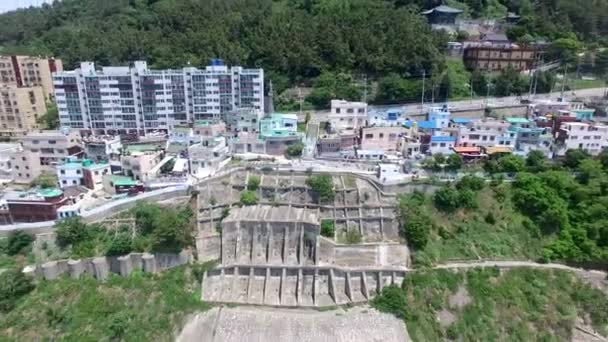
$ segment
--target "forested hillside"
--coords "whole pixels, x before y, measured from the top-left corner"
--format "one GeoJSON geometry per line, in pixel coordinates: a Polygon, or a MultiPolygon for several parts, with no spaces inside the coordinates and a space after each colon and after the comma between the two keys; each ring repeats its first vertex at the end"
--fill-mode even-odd
{"type": "MultiPolygon", "coordinates": [[[[279,90],[296,82],[307,81],[326,71],[340,71],[355,75],[365,73],[373,77],[393,72],[403,76],[420,75],[423,69],[429,74],[445,69],[445,64],[441,52],[447,38],[444,34],[431,31],[419,11],[440,4],[441,0],[182,0],[64,0],[53,5],[10,12],[0,16],[0,44],[4,53],[23,52],[54,55],[63,58],[68,68],[75,67],[80,60],[93,60],[101,64],[122,63],[137,59],[146,59],[155,67],[179,67],[186,64],[203,65],[211,58],[220,57],[230,63],[265,67],[279,90]]],[[[543,38],[552,41],[561,38],[585,42],[599,42],[608,32],[608,0],[571,1],[567,0],[446,0],[446,4],[465,9],[465,16],[474,18],[485,17],[503,19],[507,10],[523,15],[520,25],[508,33],[515,39],[543,38]]]]}

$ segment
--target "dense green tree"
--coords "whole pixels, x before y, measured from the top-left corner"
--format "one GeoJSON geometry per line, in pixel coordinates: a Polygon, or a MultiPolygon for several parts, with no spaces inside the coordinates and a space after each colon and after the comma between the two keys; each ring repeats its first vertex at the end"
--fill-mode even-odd
{"type": "Polygon", "coordinates": [[[589,154],[584,150],[580,149],[571,149],[566,151],[565,156],[563,161],[563,165],[572,169],[576,169],[580,164],[585,159],[589,158],[589,154]]]}
{"type": "Polygon", "coordinates": [[[419,74],[422,69],[429,71],[441,66],[446,38],[442,32],[433,32],[416,7],[396,6],[395,1],[381,2],[373,0],[362,0],[346,2],[326,1],[258,0],[211,0],[203,2],[196,0],[143,0],[121,1],[89,0],[81,1],[65,0],[40,8],[25,9],[0,15],[0,45],[5,53],[17,52],[52,55],[62,58],[67,68],[75,67],[81,60],[92,60],[102,64],[122,64],[137,59],[147,59],[152,66],[162,68],[205,65],[211,58],[222,58],[229,63],[263,67],[278,92],[295,83],[305,83],[326,71],[380,75],[392,72],[400,74],[419,74]]]}
{"type": "Polygon", "coordinates": [[[335,234],[335,225],[333,220],[322,220],[321,223],[320,230],[320,234],[323,236],[333,239],[335,234]]]}
{"type": "Polygon", "coordinates": [[[54,102],[47,102],[46,106],[47,110],[46,113],[38,118],[37,121],[39,124],[43,124],[45,128],[50,129],[54,129],[58,128],[59,124],[59,118],[57,106],[54,102]]]}
{"type": "Polygon", "coordinates": [[[176,253],[193,244],[192,228],[191,219],[193,215],[191,210],[182,210],[178,211],[174,211],[164,212],[158,219],[158,223],[156,228],[152,234],[154,242],[153,247],[155,251],[176,253]]]}
{"type": "Polygon", "coordinates": [[[409,246],[417,250],[423,249],[426,245],[428,241],[432,226],[432,221],[430,216],[424,208],[425,197],[424,193],[416,192],[410,196],[403,195],[398,198],[398,210],[400,225],[400,233],[406,240],[409,246]]]}
{"type": "Polygon", "coordinates": [[[19,230],[11,232],[8,236],[7,241],[7,254],[12,256],[23,252],[30,247],[34,239],[31,235],[19,230]]]}
{"type": "Polygon", "coordinates": [[[289,157],[298,157],[302,156],[302,153],[304,148],[304,144],[302,143],[297,143],[289,146],[286,151],[286,155],[289,157]]]}
{"type": "Polygon", "coordinates": [[[389,104],[396,103],[400,103],[408,101],[414,101],[420,99],[422,94],[422,85],[420,81],[412,79],[403,78],[396,73],[392,73],[380,79],[378,85],[378,89],[375,101],[378,103],[389,104]]]}
{"type": "Polygon", "coordinates": [[[138,201],[132,211],[133,212],[138,230],[143,234],[149,234],[157,228],[158,219],[161,215],[161,208],[157,205],[143,201],[138,201]]]}
{"type": "Polygon", "coordinates": [[[82,242],[86,240],[90,237],[90,231],[80,217],[69,217],[71,218],[66,218],[60,221],[56,224],[55,229],[57,243],[61,246],[65,246],[77,244],[82,242]]]}
{"type": "Polygon", "coordinates": [[[460,194],[458,190],[451,186],[445,186],[434,193],[433,199],[436,207],[439,209],[450,212],[454,211],[461,207],[461,199],[460,194]]]}
{"type": "Polygon", "coordinates": [[[579,181],[583,184],[588,184],[592,179],[596,179],[602,176],[603,172],[603,168],[601,162],[593,159],[585,159],[580,162],[577,168],[577,177],[579,181]]]}
{"type": "Polygon", "coordinates": [[[335,196],[335,193],[332,176],[323,174],[325,175],[321,175],[311,176],[307,178],[306,183],[317,196],[318,196],[319,202],[323,203],[332,202],[335,196]]]}
{"type": "Polygon", "coordinates": [[[32,182],[32,186],[39,187],[43,189],[52,188],[57,187],[58,179],[56,175],[54,174],[44,172],[39,176],[32,182]]]}
{"type": "Polygon", "coordinates": [[[548,167],[548,161],[545,155],[542,151],[534,150],[529,152],[527,156],[525,161],[526,167],[529,172],[540,172],[545,171],[548,167]]]}
{"type": "Polygon", "coordinates": [[[486,183],[484,178],[479,177],[472,175],[467,175],[463,177],[456,183],[456,188],[459,190],[466,190],[466,189],[474,191],[478,191],[484,188],[485,184],[486,183]]]}
{"type": "Polygon", "coordinates": [[[463,160],[461,156],[459,154],[453,153],[454,154],[450,154],[447,158],[446,164],[447,164],[446,168],[452,171],[456,171],[462,168],[463,164],[463,160]]]}
{"type": "Polygon", "coordinates": [[[114,236],[106,253],[107,256],[119,256],[129,254],[133,250],[133,246],[131,234],[126,232],[122,232],[114,236]]]}
{"type": "Polygon", "coordinates": [[[258,190],[261,180],[259,176],[254,175],[250,175],[248,178],[247,183],[247,189],[251,191],[255,191],[258,190]]]}
{"type": "Polygon", "coordinates": [[[331,100],[334,99],[343,99],[351,101],[357,101],[361,100],[362,92],[361,88],[358,83],[354,80],[352,76],[344,73],[338,73],[324,72],[315,80],[312,91],[306,99],[318,108],[328,108],[331,100]]]}
{"type": "Polygon", "coordinates": [[[497,96],[502,96],[521,95],[529,90],[529,83],[520,73],[515,70],[511,68],[507,68],[502,70],[498,76],[493,80],[493,94],[497,96]]]}

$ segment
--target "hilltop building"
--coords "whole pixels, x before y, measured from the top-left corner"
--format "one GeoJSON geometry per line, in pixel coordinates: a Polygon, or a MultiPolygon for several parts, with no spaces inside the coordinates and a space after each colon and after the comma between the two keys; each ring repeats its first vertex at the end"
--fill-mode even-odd
{"type": "Polygon", "coordinates": [[[150,70],[145,61],[136,61],[132,67],[107,67],[97,70],[94,63],[83,61],[79,69],[56,73],[53,79],[61,125],[97,134],[134,133],[141,135],[161,130],[166,132],[170,127],[189,124],[197,120],[210,120],[219,121],[227,113],[240,108],[264,109],[264,74],[262,69],[246,69],[237,66],[229,67],[219,60],[215,60],[203,70],[192,67],[175,70],[150,70]]]}
{"type": "Polygon", "coordinates": [[[63,71],[62,61],[60,59],[18,55],[7,56],[5,55],[0,55],[0,84],[22,88],[40,87],[42,93],[45,98],[49,99],[53,97],[53,86],[52,73],[63,71]]]}
{"type": "Polygon", "coordinates": [[[15,85],[5,84],[0,84],[0,136],[9,137],[21,136],[30,130],[40,128],[37,122],[38,118],[45,114],[47,110],[45,101],[43,88],[38,86],[28,87],[19,87],[15,85]]]}

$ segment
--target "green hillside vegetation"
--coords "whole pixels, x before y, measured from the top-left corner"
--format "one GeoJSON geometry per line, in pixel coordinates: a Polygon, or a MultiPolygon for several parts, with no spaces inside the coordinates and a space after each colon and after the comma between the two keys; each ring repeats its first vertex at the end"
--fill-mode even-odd
{"type": "MultiPolygon", "coordinates": [[[[328,99],[338,97],[359,101],[364,91],[364,79],[378,84],[377,103],[387,103],[420,98],[421,80],[424,71],[428,79],[427,96],[441,100],[446,97],[463,98],[470,95],[466,85],[471,77],[462,70],[462,64],[447,62],[443,53],[450,38],[445,32],[432,30],[420,12],[443,2],[438,0],[136,0],[125,1],[89,0],[62,0],[36,8],[24,9],[0,15],[0,52],[50,55],[62,58],[66,68],[75,68],[81,60],[94,61],[102,65],[121,64],[144,58],[154,68],[180,68],[186,65],[205,66],[211,58],[223,58],[227,63],[255,67],[263,67],[278,95],[293,85],[314,86],[313,90],[304,103],[304,108],[328,106],[328,99]]],[[[551,44],[546,60],[560,58],[574,66],[576,53],[585,48],[590,52],[608,44],[608,0],[574,2],[566,0],[450,0],[445,4],[463,9],[465,18],[490,18],[503,22],[508,11],[521,14],[521,22],[507,31],[510,38],[524,43],[541,38],[551,44]]],[[[520,94],[528,83],[507,75],[491,91],[497,95],[520,94]]],[[[486,95],[486,83],[474,76],[473,91],[479,96],[486,95]]],[[[299,105],[292,100],[277,97],[278,106],[293,109],[299,105]]],[[[598,58],[598,75],[608,74],[608,65],[605,58],[598,58]]]]}
{"type": "Polygon", "coordinates": [[[499,341],[503,340],[522,341],[570,341],[577,318],[585,319],[585,323],[605,336],[608,332],[608,299],[604,293],[581,282],[571,273],[563,271],[516,269],[502,272],[494,268],[468,270],[457,273],[445,270],[430,270],[411,273],[406,277],[402,288],[395,286],[385,287],[381,295],[372,300],[372,305],[382,311],[394,314],[405,321],[410,337],[415,341],[499,341]]]}
{"type": "Polygon", "coordinates": [[[453,186],[447,186],[437,192],[435,196],[429,196],[419,193],[409,196],[401,196],[399,205],[402,221],[407,222],[402,225],[402,233],[414,251],[413,260],[415,265],[422,266],[457,260],[473,260],[482,259],[511,260],[515,259],[536,260],[542,256],[543,239],[529,228],[529,221],[514,209],[508,194],[511,188],[507,183],[495,186],[484,185],[483,189],[476,191],[466,189],[460,190],[453,186]]]}
{"type": "Polygon", "coordinates": [[[425,265],[457,259],[525,259],[551,261],[608,263],[608,156],[607,152],[593,159],[580,150],[570,150],[561,163],[551,163],[539,153],[532,153],[526,160],[513,156],[491,159],[485,165],[485,169],[497,176],[490,183],[469,175],[455,184],[448,184],[429,196],[419,193],[399,196],[399,209],[402,234],[414,251],[414,263],[425,265]],[[502,182],[504,171],[513,176],[513,182],[502,182]]]}
{"type": "Polygon", "coordinates": [[[128,277],[111,275],[107,282],[101,283],[89,276],[80,279],[62,278],[58,280],[41,282],[30,292],[18,298],[13,309],[9,311],[0,311],[0,341],[33,341],[52,340],[75,341],[116,341],[125,339],[132,341],[172,341],[175,329],[183,323],[183,319],[190,313],[207,309],[207,305],[200,300],[200,281],[197,277],[201,270],[195,272],[190,268],[183,266],[158,274],[135,273],[128,277]]]}
{"type": "Polygon", "coordinates": [[[50,251],[46,254],[55,253],[57,258],[62,257],[79,258],[106,255],[110,256],[123,255],[133,252],[167,252],[176,253],[189,246],[193,245],[192,231],[194,226],[192,221],[193,213],[189,205],[182,208],[165,208],[153,203],[141,202],[137,203],[135,207],[118,216],[123,219],[130,218],[134,220],[134,226],[125,223],[111,229],[101,224],[87,224],[78,217],[65,219],[57,223],[56,230],[58,251],[50,251]]]}

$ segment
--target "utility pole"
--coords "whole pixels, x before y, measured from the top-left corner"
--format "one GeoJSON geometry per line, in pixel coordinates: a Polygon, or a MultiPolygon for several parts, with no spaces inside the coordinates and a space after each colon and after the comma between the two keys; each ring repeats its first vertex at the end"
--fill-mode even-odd
{"type": "Polygon", "coordinates": [[[364,89],[363,102],[367,103],[367,90],[368,92],[367,85],[367,74],[364,74],[364,89]]]}
{"type": "Polygon", "coordinates": [[[424,109],[424,104],[425,88],[426,72],[427,71],[423,70],[423,79],[422,86],[421,103],[421,109],[424,109]]]}
{"type": "Polygon", "coordinates": [[[473,102],[473,84],[472,75],[469,82],[470,93],[471,103],[473,102]]]}
{"type": "Polygon", "coordinates": [[[490,83],[488,79],[486,86],[487,86],[486,103],[486,107],[487,107],[489,103],[490,87],[490,83]]]}
{"type": "Polygon", "coordinates": [[[535,73],[534,86],[534,95],[536,98],[537,91],[538,77],[538,73],[535,73]]]}
{"type": "Polygon", "coordinates": [[[301,118],[302,114],[303,101],[302,96],[301,89],[302,88],[298,87],[298,91],[299,105],[299,115],[301,118]]]}
{"type": "Polygon", "coordinates": [[[561,96],[561,102],[565,101],[564,100],[564,97],[565,83],[567,75],[567,65],[564,65],[564,72],[562,80],[561,93],[560,98],[561,96]]]}

